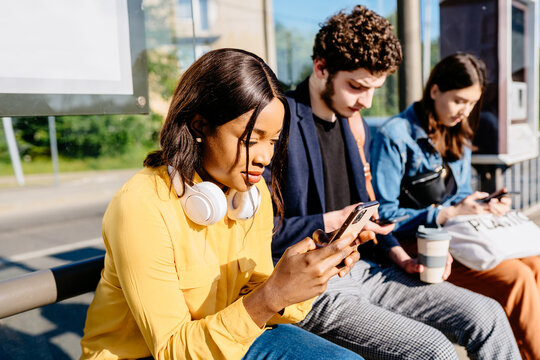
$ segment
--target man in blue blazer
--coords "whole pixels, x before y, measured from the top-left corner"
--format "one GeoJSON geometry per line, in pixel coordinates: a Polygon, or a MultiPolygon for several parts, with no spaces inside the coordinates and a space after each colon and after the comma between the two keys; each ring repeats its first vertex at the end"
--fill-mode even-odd
{"type": "MultiPolygon", "coordinates": [[[[284,202],[284,218],[275,235],[273,242],[273,255],[276,261],[291,244],[313,234],[317,228],[329,232],[338,228],[357,203],[369,200],[362,156],[368,153],[368,129],[358,113],[362,108],[370,108],[374,90],[383,85],[387,75],[393,73],[401,62],[401,48],[388,21],[362,6],[356,6],[351,13],[340,12],[330,18],[321,28],[316,37],[313,54],[313,73],[292,92],[288,94],[291,117],[289,139],[288,165],[282,191],[284,202]],[[357,145],[364,143],[362,155],[357,145]]],[[[359,248],[362,258],[346,276],[331,278],[325,292],[314,301],[312,312],[298,325],[350,349],[369,359],[457,359],[454,347],[449,339],[465,346],[471,358],[500,359],[519,358],[519,353],[503,310],[495,301],[445,282],[433,285],[425,285],[413,274],[423,270],[416,260],[410,258],[392,235],[388,234],[380,239],[379,246],[396,265],[385,267],[369,256],[364,244],[359,248]]],[[[367,228],[381,234],[389,233],[393,227],[381,227],[371,223],[367,228]]]]}

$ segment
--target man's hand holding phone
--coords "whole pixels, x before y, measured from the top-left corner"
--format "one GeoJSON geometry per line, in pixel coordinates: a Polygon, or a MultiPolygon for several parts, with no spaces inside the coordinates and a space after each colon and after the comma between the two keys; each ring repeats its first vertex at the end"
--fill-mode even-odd
{"type": "Polygon", "coordinates": [[[409,218],[411,216],[407,215],[401,215],[403,216],[399,216],[388,219],[380,219],[380,218],[373,220],[375,223],[381,226],[383,226],[391,224],[395,224],[399,222],[403,221],[409,218]]]}
{"type": "Polygon", "coordinates": [[[388,219],[384,219],[376,218],[371,221],[366,225],[365,229],[373,231],[377,234],[386,235],[393,231],[396,223],[403,221],[409,218],[409,215],[400,216],[388,219]]]}
{"type": "Polygon", "coordinates": [[[370,201],[372,202],[361,203],[355,206],[342,223],[338,229],[329,234],[329,243],[348,234],[352,234],[355,238],[358,237],[362,240],[362,238],[371,240],[375,238],[374,234],[367,233],[361,236],[362,231],[380,204],[376,201],[370,201]]]}
{"type": "MultiPolygon", "coordinates": [[[[328,245],[332,237],[332,233],[329,234],[320,229],[318,229],[313,232],[312,238],[319,247],[323,247],[328,245]]],[[[360,245],[364,243],[375,239],[375,232],[372,230],[362,230],[357,236],[354,240],[356,241],[356,245],[360,245]]],[[[352,234],[351,237],[352,239],[352,234]]]]}
{"type": "Polygon", "coordinates": [[[350,233],[355,237],[359,236],[366,225],[370,220],[375,212],[376,212],[379,205],[378,201],[371,201],[369,202],[358,204],[345,220],[341,226],[333,236],[330,242],[345,235],[350,233]]]}

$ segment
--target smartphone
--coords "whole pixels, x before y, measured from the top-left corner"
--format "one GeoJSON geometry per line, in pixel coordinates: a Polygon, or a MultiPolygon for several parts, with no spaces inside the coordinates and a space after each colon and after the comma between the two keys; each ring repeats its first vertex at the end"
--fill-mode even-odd
{"type": "Polygon", "coordinates": [[[334,232],[332,236],[329,241],[329,243],[346,235],[351,234],[356,237],[376,211],[379,205],[378,201],[371,201],[358,205],[349,215],[338,230],[334,232]]]}
{"type": "Polygon", "coordinates": [[[517,195],[521,194],[519,192],[515,192],[513,191],[509,192],[504,188],[501,189],[496,191],[484,198],[476,200],[477,202],[482,203],[487,203],[492,199],[494,198],[499,199],[507,195],[517,195]]]}
{"type": "Polygon", "coordinates": [[[394,224],[405,220],[409,218],[411,216],[409,215],[401,215],[403,216],[398,216],[393,218],[387,219],[376,219],[372,221],[376,223],[377,224],[383,226],[385,225],[394,224]]]}

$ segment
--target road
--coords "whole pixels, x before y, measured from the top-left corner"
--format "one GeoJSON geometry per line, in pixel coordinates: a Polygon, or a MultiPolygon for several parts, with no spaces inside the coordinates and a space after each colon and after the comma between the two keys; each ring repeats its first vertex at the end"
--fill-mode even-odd
{"type": "MultiPolygon", "coordinates": [[[[0,188],[0,280],[10,279],[37,270],[49,268],[103,254],[104,249],[101,237],[101,220],[109,201],[121,185],[133,174],[135,170],[72,174],[64,175],[58,187],[45,180],[29,186],[20,188],[0,188]]],[[[75,298],[0,320],[0,360],[66,360],[77,359],[80,355],[80,342],[87,308],[94,294],[85,294],[75,298]]]]}

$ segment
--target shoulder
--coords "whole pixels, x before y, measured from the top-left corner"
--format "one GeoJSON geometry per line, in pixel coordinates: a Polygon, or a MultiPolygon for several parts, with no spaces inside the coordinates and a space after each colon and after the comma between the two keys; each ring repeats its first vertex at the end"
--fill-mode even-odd
{"type": "Polygon", "coordinates": [[[154,193],[158,196],[162,190],[169,187],[170,181],[165,166],[154,168],[144,168],[139,171],[123,185],[119,192],[123,194],[140,193],[154,193]]]}
{"type": "MultiPolygon", "coordinates": [[[[302,117],[303,111],[302,107],[305,106],[296,100],[298,99],[291,97],[287,96],[286,98],[289,106],[290,112],[290,128],[293,133],[295,129],[299,127],[299,123],[302,117]]],[[[291,136],[291,134],[288,135],[291,136]]]]}
{"type": "Polygon", "coordinates": [[[131,238],[137,239],[146,244],[140,237],[142,235],[153,238],[158,238],[168,242],[167,231],[168,224],[179,224],[178,226],[185,226],[180,224],[187,224],[176,195],[171,187],[166,167],[146,168],[139,171],[120,188],[109,204],[103,218],[102,226],[103,232],[107,237],[109,243],[129,243],[131,238]]]}
{"type": "Polygon", "coordinates": [[[290,101],[297,102],[303,102],[309,99],[309,78],[310,77],[306,78],[301,82],[292,90],[287,91],[285,95],[290,101]]]}
{"type": "Polygon", "coordinates": [[[287,101],[290,109],[291,109],[291,115],[292,117],[294,113],[294,109],[296,108],[297,101],[295,97],[290,95],[294,95],[293,94],[287,93],[286,98],[287,101]]]}
{"type": "Polygon", "coordinates": [[[417,137],[424,132],[420,127],[418,118],[415,111],[415,103],[407,108],[401,113],[391,118],[380,127],[378,133],[383,136],[397,142],[407,141],[417,137]]]}
{"type": "Polygon", "coordinates": [[[411,126],[412,126],[408,118],[405,117],[401,114],[391,118],[381,125],[377,132],[376,137],[383,137],[396,142],[411,138],[412,134],[411,126]]]}
{"type": "Polygon", "coordinates": [[[109,206],[113,208],[118,208],[124,211],[138,211],[143,208],[147,209],[156,207],[162,202],[172,200],[176,198],[172,189],[166,168],[163,166],[156,168],[146,168],[142,169],[126,182],[118,191],[113,198],[109,206]]]}
{"type": "Polygon", "coordinates": [[[461,159],[463,161],[470,164],[472,155],[472,150],[470,147],[466,146],[465,145],[463,155],[461,159]]]}
{"type": "Polygon", "coordinates": [[[294,118],[296,115],[297,111],[306,111],[299,108],[303,106],[307,108],[311,107],[310,103],[309,94],[309,82],[307,78],[299,84],[295,89],[286,92],[286,97],[290,107],[291,111],[291,116],[294,118]]]}
{"type": "Polygon", "coordinates": [[[298,102],[298,98],[300,94],[299,89],[297,88],[295,89],[286,91],[285,95],[291,109],[295,107],[296,103],[298,102]]]}

